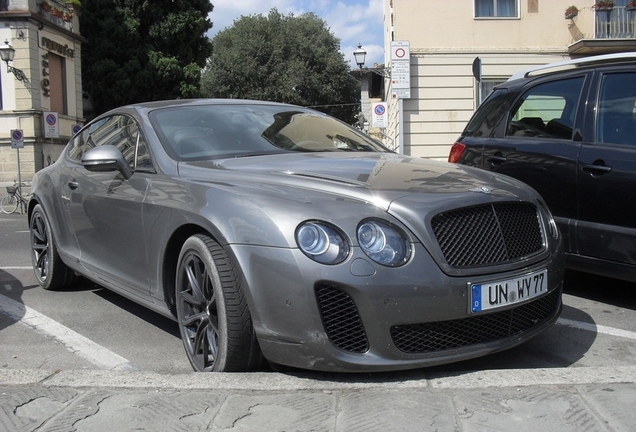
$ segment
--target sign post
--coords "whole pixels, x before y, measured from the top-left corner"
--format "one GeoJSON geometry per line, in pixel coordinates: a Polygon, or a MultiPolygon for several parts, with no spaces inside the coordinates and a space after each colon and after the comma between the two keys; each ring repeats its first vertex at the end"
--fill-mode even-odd
{"type": "Polygon", "coordinates": [[[477,82],[477,105],[481,105],[481,87],[482,67],[482,63],[480,57],[476,57],[473,62],[472,67],[472,72],[474,77],[477,82]]]}
{"type": "MultiPolygon", "coordinates": [[[[10,131],[11,135],[11,147],[16,149],[17,153],[17,162],[18,180],[17,189],[21,197],[22,196],[21,181],[21,173],[20,152],[20,148],[24,148],[24,137],[22,129],[15,129],[10,131]]],[[[22,206],[22,202],[20,202],[20,210],[23,210],[22,206]]]]}

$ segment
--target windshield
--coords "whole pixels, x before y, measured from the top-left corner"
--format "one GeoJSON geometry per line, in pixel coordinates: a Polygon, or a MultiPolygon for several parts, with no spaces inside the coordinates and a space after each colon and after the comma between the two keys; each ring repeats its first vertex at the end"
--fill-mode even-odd
{"type": "Polygon", "coordinates": [[[238,105],[210,104],[211,105],[182,106],[159,109],[151,112],[150,119],[164,147],[176,160],[202,160],[276,153],[291,151],[298,152],[329,152],[358,151],[389,152],[381,144],[359,131],[331,117],[312,111],[290,106],[236,104],[238,105]]]}

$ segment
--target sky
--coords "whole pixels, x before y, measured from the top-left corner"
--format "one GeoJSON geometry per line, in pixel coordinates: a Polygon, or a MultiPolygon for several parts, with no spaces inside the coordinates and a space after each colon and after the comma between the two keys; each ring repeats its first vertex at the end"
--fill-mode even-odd
{"type": "Polygon", "coordinates": [[[215,10],[209,15],[214,27],[207,35],[212,39],[216,33],[232,25],[234,21],[242,16],[261,14],[266,16],[271,9],[275,8],[284,15],[291,13],[298,15],[309,12],[313,12],[324,20],[330,30],[340,41],[340,51],[353,69],[357,67],[354,60],[353,52],[360,43],[367,53],[365,66],[370,67],[375,63],[384,63],[383,32],[383,0],[211,0],[215,10]]]}

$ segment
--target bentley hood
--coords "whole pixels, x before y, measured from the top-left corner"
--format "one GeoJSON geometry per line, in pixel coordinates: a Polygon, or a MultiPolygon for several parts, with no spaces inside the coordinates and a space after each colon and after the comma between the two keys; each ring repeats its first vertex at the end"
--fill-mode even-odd
{"type": "Polygon", "coordinates": [[[394,201],[411,196],[416,201],[422,201],[421,194],[429,195],[427,201],[448,200],[450,195],[505,197],[509,199],[529,199],[528,194],[529,189],[514,179],[470,167],[394,154],[380,153],[298,153],[256,156],[219,160],[212,162],[180,163],[180,174],[197,177],[204,174],[201,170],[217,169],[238,174],[247,181],[308,189],[355,198],[374,204],[387,210],[394,201]]]}

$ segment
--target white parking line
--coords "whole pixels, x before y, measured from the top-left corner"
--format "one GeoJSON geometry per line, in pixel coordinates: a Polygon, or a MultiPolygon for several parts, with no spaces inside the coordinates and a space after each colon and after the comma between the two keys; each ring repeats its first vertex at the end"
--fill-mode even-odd
{"type": "Polygon", "coordinates": [[[129,363],[126,359],[88,339],[76,332],[26,306],[5,296],[0,293],[0,311],[19,322],[34,329],[38,332],[52,337],[64,346],[70,351],[76,354],[102,369],[113,370],[132,370],[136,368],[129,363]]]}
{"type": "Polygon", "coordinates": [[[627,339],[636,340],[636,333],[634,332],[619,329],[610,327],[577,321],[562,318],[558,318],[557,324],[588,331],[620,337],[627,338],[627,339]]]}

